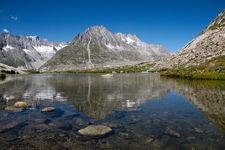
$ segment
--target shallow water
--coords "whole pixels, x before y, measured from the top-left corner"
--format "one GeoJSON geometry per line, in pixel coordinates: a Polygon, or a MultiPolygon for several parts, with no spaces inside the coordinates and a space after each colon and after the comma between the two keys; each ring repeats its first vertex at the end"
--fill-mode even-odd
{"type": "Polygon", "coordinates": [[[29,75],[21,76],[0,85],[0,141],[1,149],[97,149],[145,149],[188,150],[192,149],[201,150],[225,150],[225,81],[201,81],[179,80],[161,78],[157,75],[153,74],[115,74],[113,78],[106,79],[101,77],[101,74],[41,74],[39,75],[29,75]],[[113,133],[104,137],[98,138],[87,137],[79,135],[77,131],[89,125],[100,125],[107,125],[113,129],[113,133]],[[26,101],[29,107],[22,110],[9,110],[16,101],[26,101]],[[39,110],[48,106],[56,107],[56,111],[49,113],[43,113],[39,110]],[[180,134],[180,137],[169,135],[165,133],[168,128],[180,134]]]}

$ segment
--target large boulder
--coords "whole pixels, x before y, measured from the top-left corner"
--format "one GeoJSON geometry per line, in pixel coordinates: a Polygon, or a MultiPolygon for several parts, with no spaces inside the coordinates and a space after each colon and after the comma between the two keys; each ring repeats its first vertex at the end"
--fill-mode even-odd
{"type": "Polygon", "coordinates": [[[14,107],[19,108],[26,108],[27,107],[27,103],[26,102],[18,101],[20,102],[16,102],[14,105],[14,107]]]}

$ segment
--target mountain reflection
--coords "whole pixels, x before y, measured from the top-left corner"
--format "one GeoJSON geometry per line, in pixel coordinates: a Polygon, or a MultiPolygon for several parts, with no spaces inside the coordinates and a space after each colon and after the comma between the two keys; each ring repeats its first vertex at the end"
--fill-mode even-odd
{"type": "Polygon", "coordinates": [[[64,93],[64,97],[66,95],[68,101],[72,103],[75,107],[78,110],[86,113],[89,117],[99,119],[103,119],[114,110],[132,110],[136,109],[136,107],[150,99],[161,99],[168,94],[169,90],[168,88],[164,88],[159,83],[160,78],[156,76],[145,76],[141,75],[137,76],[127,75],[115,75],[115,77],[110,79],[105,79],[98,75],[86,75],[78,77],[68,77],[65,81],[63,77],[51,78],[48,82],[52,87],[55,87],[56,91],[59,92],[64,93]]]}
{"type": "Polygon", "coordinates": [[[187,100],[192,104],[196,106],[199,110],[200,111],[204,113],[210,121],[214,124],[224,133],[225,133],[225,81],[212,81],[196,80],[190,81],[192,80],[176,80],[172,79],[168,80],[168,78],[165,82],[169,87],[170,89],[180,95],[180,96],[184,96],[186,100],[187,100]]]}
{"type": "Polygon", "coordinates": [[[78,111],[84,112],[89,118],[102,119],[104,118],[115,110],[121,111],[122,110],[135,110],[139,105],[144,103],[148,100],[161,100],[168,94],[170,90],[173,91],[182,96],[206,115],[211,122],[217,126],[225,134],[225,85],[225,81],[196,81],[184,80],[162,79],[158,75],[138,74],[116,74],[113,78],[107,79],[102,78],[99,74],[85,74],[69,75],[61,74],[59,75],[28,75],[8,82],[1,85],[0,92],[0,110],[3,111],[9,106],[13,106],[16,101],[26,101],[30,107],[37,107],[41,105],[45,105],[62,102],[72,103],[78,111]]]}

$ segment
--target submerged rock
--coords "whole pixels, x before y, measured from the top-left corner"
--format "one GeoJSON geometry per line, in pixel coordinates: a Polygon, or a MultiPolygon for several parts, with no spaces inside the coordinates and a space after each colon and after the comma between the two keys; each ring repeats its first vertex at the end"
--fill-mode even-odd
{"type": "Polygon", "coordinates": [[[203,130],[198,128],[194,128],[195,132],[198,133],[203,133],[203,130]]]}
{"type": "Polygon", "coordinates": [[[91,125],[87,127],[79,130],[78,133],[82,135],[91,136],[103,136],[108,134],[112,132],[112,129],[109,127],[102,125],[91,125]]]}
{"type": "Polygon", "coordinates": [[[153,138],[149,137],[147,137],[145,143],[146,144],[148,144],[152,142],[153,140],[153,138]]]}
{"type": "Polygon", "coordinates": [[[14,107],[20,108],[24,108],[27,107],[27,103],[25,102],[19,101],[20,102],[16,102],[14,105],[14,107]]]}
{"type": "Polygon", "coordinates": [[[187,137],[186,140],[191,141],[197,139],[195,137],[191,136],[189,137],[187,137]]]}
{"type": "Polygon", "coordinates": [[[180,137],[180,133],[177,132],[169,128],[168,127],[164,133],[168,135],[176,137],[180,137]]]}
{"type": "Polygon", "coordinates": [[[40,111],[43,112],[52,112],[56,110],[56,108],[54,107],[47,107],[45,108],[44,108],[40,111]]]}
{"type": "Polygon", "coordinates": [[[7,111],[20,111],[24,108],[18,108],[17,106],[17,108],[13,106],[9,106],[4,109],[7,111]]]}

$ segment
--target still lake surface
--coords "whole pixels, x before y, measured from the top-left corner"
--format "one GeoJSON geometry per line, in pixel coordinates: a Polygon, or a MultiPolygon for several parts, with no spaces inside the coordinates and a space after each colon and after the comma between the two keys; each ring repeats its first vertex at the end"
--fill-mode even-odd
{"type": "Polygon", "coordinates": [[[123,149],[186,150],[225,150],[225,81],[208,81],[180,80],[161,78],[156,74],[115,74],[113,78],[106,79],[101,77],[101,74],[38,74],[36,75],[29,75],[19,76],[7,82],[0,84],[0,149],[57,149],[61,150],[66,149],[123,149]],[[78,130],[89,125],[105,125],[113,128],[113,134],[99,138],[86,137],[78,134],[78,130]],[[12,110],[14,103],[18,101],[24,101],[28,103],[28,108],[21,110],[12,110]],[[57,109],[51,113],[43,113],[39,110],[48,106],[52,106],[57,109]],[[180,134],[180,138],[164,132],[168,129],[180,134]]]}

